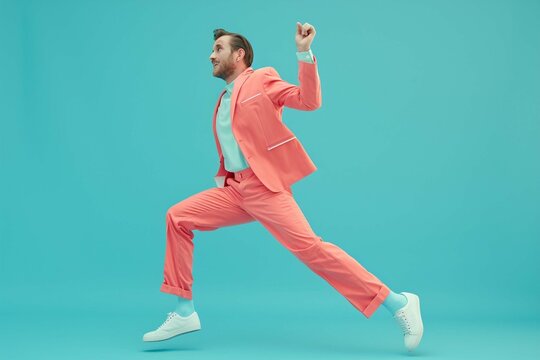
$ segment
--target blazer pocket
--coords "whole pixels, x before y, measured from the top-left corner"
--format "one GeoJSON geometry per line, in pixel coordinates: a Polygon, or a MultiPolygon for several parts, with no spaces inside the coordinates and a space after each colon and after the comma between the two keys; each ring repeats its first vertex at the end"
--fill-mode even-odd
{"type": "Polygon", "coordinates": [[[244,99],[240,102],[242,104],[252,100],[256,98],[261,95],[260,91],[259,93],[257,93],[244,99]]]}
{"type": "Polygon", "coordinates": [[[267,147],[267,150],[272,150],[279,146],[283,145],[297,138],[296,137],[295,135],[277,143],[271,145],[267,147]]]}

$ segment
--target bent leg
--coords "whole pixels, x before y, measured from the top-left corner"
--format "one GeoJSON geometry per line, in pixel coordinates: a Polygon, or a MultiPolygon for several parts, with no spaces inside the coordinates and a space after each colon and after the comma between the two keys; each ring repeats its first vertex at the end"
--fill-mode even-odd
{"type": "Polygon", "coordinates": [[[314,272],[324,279],[341,294],[357,309],[369,318],[381,304],[388,295],[390,290],[375,276],[369,272],[353,258],[340,248],[332,243],[323,241],[321,237],[315,234],[290,192],[284,191],[271,195],[265,194],[260,197],[265,201],[252,199],[245,209],[268,230],[272,233],[276,239],[314,272]]]}
{"type": "Polygon", "coordinates": [[[194,243],[194,237],[193,230],[210,231],[222,227],[251,222],[253,218],[240,207],[240,198],[232,187],[228,186],[223,188],[212,188],[191,196],[168,209],[166,216],[166,248],[164,268],[164,279],[160,291],[183,297],[192,300],[192,287],[193,279],[192,270],[194,243]]]}

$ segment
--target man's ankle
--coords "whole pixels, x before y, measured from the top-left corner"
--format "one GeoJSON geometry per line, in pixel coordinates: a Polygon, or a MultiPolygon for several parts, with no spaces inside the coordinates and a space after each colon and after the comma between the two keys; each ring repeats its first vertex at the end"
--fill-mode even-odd
{"type": "Polygon", "coordinates": [[[402,294],[398,294],[392,291],[391,290],[388,296],[382,304],[383,305],[384,305],[391,314],[394,315],[396,311],[400,309],[406,305],[408,301],[406,297],[402,294]]]}
{"type": "Polygon", "coordinates": [[[188,299],[180,297],[178,297],[178,304],[174,311],[178,314],[183,317],[186,317],[190,315],[195,311],[194,308],[193,300],[188,299]]]}

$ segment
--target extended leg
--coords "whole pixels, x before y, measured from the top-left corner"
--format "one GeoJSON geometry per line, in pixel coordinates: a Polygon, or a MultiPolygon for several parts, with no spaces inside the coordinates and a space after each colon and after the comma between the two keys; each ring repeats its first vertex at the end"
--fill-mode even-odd
{"type": "Polygon", "coordinates": [[[160,291],[177,295],[192,300],[192,287],[193,279],[192,270],[194,243],[194,237],[193,230],[209,231],[224,227],[253,221],[255,220],[239,206],[239,197],[232,187],[227,186],[223,188],[212,188],[193,195],[173,206],[166,213],[166,249],[164,269],[164,280],[160,291]]]}
{"type": "Polygon", "coordinates": [[[324,279],[339,292],[356,308],[369,318],[386,298],[390,291],[388,287],[339,247],[329,242],[324,241],[314,233],[290,192],[284,191],[269,196],[264,194],[264,201],[257,201],[254,197],[245,209],[267,229],[272,233],[277,240],[313,271],[324,279]]]}

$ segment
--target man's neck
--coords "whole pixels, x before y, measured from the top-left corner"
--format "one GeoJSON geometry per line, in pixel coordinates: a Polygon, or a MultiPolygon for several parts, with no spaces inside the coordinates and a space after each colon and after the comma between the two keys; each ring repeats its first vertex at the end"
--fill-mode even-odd
{"type": "Polygon", "coordinates": [[[235,80],[239,75],[247,69],[247,67],[242,67],[244,68],[240,68],[236,69],[234,73],[230,75],[226,80],[225,78],[226,83],[228,84],[235,80]]]}

